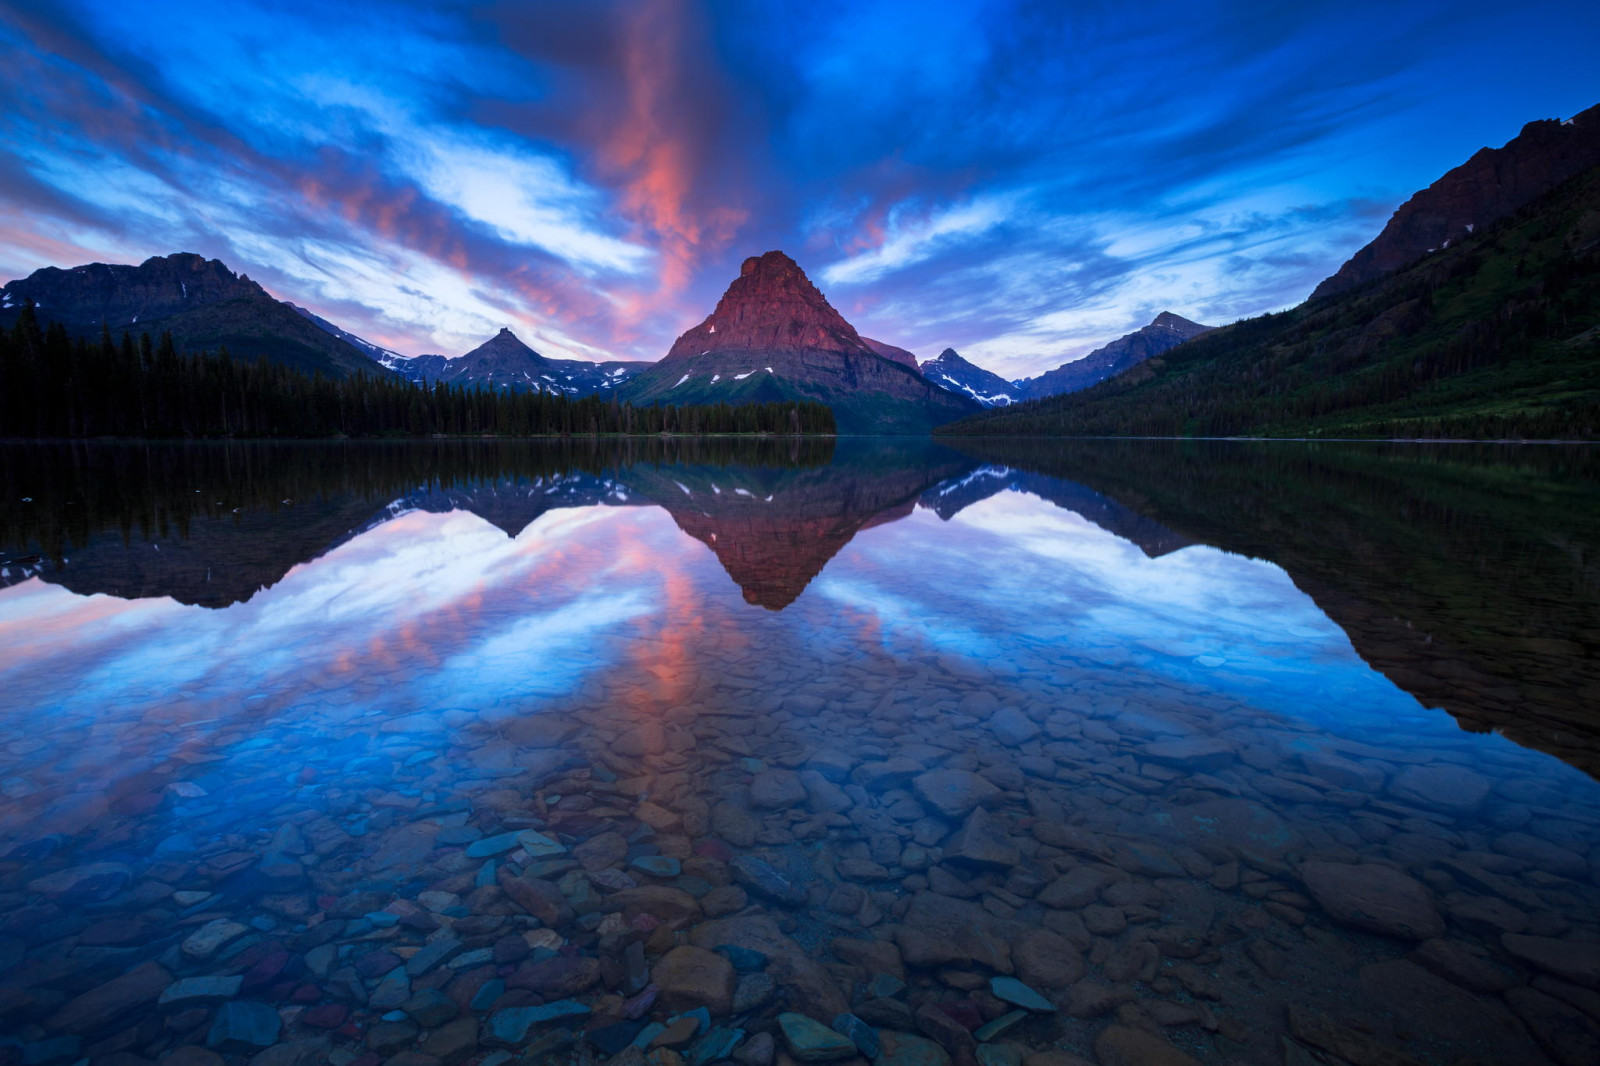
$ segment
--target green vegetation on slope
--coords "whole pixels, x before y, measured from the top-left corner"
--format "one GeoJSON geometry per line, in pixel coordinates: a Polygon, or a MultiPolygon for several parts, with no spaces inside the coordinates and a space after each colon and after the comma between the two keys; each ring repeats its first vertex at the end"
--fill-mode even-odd
{"type": "Polygon", "coordinates": [[[620,392],[627,401],[641,406],[671,401],[678,404],[755,403],[823,404],[832,411],[840,433],[871,435],[926,435],[934,426],[953,420],[976,406],[955,395],[923,382],[915,372],[884,360],[883,372],[913,378],[926,393],[926,399],[901,398],[866,386],[835,385],[788,375],[788,360],[775,353],[760,353],[747,357],[735,357],[736,365],[764,361],[778,363],[778,373],[767,373],[764,368],[743,379],[734,378],[735,371],[723,372],[715,383],[703,360],[693,366],[697,373],[679,384],[674,384],[680,365],[648,371],[626,384],[620,392]]]}
{"type": "Polygon", "coordinates": [[[1245,320],[1203,335],[1085,391],[974,416],[935,431],[955,435],[1410,437],[1588,439],[1600,436],[1600,171],[1592,170],[1456,246],[1437,251],[1389,277],[1277,314],[1245,320]]]}

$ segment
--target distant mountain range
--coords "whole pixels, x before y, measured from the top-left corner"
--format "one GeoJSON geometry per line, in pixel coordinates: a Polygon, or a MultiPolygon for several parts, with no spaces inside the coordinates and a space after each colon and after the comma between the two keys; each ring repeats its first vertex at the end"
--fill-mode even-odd
{"type": "Polygon", "coordinates": [[[1088,354],[1035,378],[1018,380],[1015,385],[1024,399],[1036,399],[1080,391],[1125,371],[1214,328],[1193,322],[1169,312],[1162,312],[1151,323],[1088,354]]]}
{"type": "Polygon", "coordinates": [[[860,334],[832,307],[795,261],[779,250],[746,259],[711,315],[679,337],[665,357],[627,382],[620,395],[633,403],[740,403],[811,399],[829,404],[843,433],[918,433],[980,409],[974,401],[934,385],[903,359],[886,357],[860,334]]]}
{"type": "Polygon", "coordinates": [[[843,433],[922,433],[960,420],[956,433],[1219,434],[1519,434],[1588,436],[1600,431],[1600,382],[1592,353],[1600,333],[1595,277],[1595,174],[1600,165],[1599,105],[1564,121],[1534,121],[1502,148],[1482,150],[1401,205],[1376,239],[1355,254],[1298,309],[1215,329],[1163,311],[1150,324],[1037,377],[1009,381],[947,349],[924,363],[906,349],[858,334],[789,256],[777,250],[747,259],[710,316],[682,334],[659,362],[547,359],[506,329],[463,356],[405,355],[357,336],[309,310],[281,301],[221,263],[188,252],[152,258],[137,266],[96,264],[39,270],[0,289],[0,329],[11,324],[27,301],[74,336],[169,331],[180,352],[228,350],[239,359],[267,358],[310,374],[392,373],[414,382],[582,396],[609,395],[640,405],[812,401],[829,404],[843,433]]]}
{"type": "Polygon", "coordinates": [[[983,414],[939,430],[959,435],[1266,436],[1587,439],[1600,435],[1600,162],[1571,175],[1583,159],[1600,159],[1600,109],[1590,109],[1566,123],[1534,123],[1504,149],[1483,152],[1407,202],[1381,234],[1299,307],[1210,330],[1085,390],[983,414]],[[1435,241],[1419,253],[1416,242],[1435,241]]]}
{"type": "Polygon", "coordinates": [[[577,397],[610,392],[651,364],[644,362],[613,361],[602,363],[547,358],[525,344],[508,329],[502,328],[496,336],[462,356],[452,359],[439,355],[423,355],[411,359],[395,358],[383,360],[385,366],[414,380],[429,384],[439,381],[462,386],[480,385],[496,389],[523,392],[541,391],[577,397]]]}

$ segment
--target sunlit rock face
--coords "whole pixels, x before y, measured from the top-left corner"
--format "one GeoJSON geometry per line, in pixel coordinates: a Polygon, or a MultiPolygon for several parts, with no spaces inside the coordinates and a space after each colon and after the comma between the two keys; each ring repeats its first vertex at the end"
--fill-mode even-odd
{"type": "Polygon", "coordinates": [[[626,386],[622,395],[640,402],[697,403],[741,400],[763,402],[809,397],[830,404],[843,432],[916,432],[976,410],[976,404],[931,385],[903,355],[882,355],[830,304],[795,261],[779,250],[748,258],[710,316],[678,337],[665,358],[626,386]]]}
{"type": "Polygon", "coordinates": [[[794,260],[780,251],[772,251],[748,258],[742,263],[740,276],[731,282],[711,316],[676,339],[666,357],[670,361],[719,351],[756,352],[812,351],[844,355],[878,355],[831,305],[794,260]]]}

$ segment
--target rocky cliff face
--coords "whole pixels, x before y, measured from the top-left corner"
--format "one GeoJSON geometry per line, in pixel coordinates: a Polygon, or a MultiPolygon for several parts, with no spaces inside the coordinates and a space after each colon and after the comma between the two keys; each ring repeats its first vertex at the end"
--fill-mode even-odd
{"type": "Polygon", "coordinates": [[[383,373],[378,364],[365,352],[325,330],[287,303],[279,302],[246,275],[236,275],[220,261],[188,252],[150,258],[137,266],[92,264],[69,268],[46,267],[0,288],[0,326],[9,325],[26,301],[33,300],[41,322],[60,322],[72,335],[97,338],[104,324],[117,336],[125,330],[137,334],[170,332],[180,352],[216,351],[225,345],[235,357],[247,359],[262,356],[306,372],[342,377],[358,372],[383,373]]]}
{"type": "Polygon", "coordinates": [[[908,367],[914,370],[920,370],[915,354],[908,350],[863,336],[862,341],[870,349],[881,357],[908,367]]]}
{"type": "Polygon", "coordinates": [[[1499,149],[1485,148],[1400,205],[1381,233],[1313,291],[1312,298],[1324,297],[1385,275],[1508,214],[1582,172],[1600,164],[1600,104],[1565,121],[1543,120],[1528,123],[1518,136],[1499,149]]]}
{"type": "Polygon", "coordinates": [[[624,397],[642,403],[728,403],[815,399],[830,405],[844,433],[919,432],[977,409],[976,404],[931,385],[911,366],[882,356],[836,311],[795,262],[779,250],[747,259],[710,316],[678,338],[665,358],[627,385],[624,397]]]}
{"type": "Polygon", "coordinates": [[[953,349],[947,348],[937,357],[922,364],[920,370],[927,379],[951,391],[968,396],[984,407],[1006,406],[1022,398],[1023,392],[1007,380],[964,359],[953,349]]]}
{"type": "Polygon", "coordinates": [[[1043,375],[1015,383],[1026,399],[1035,399],[1085,389],[1214,328],[1196,323],[1169,312],[1162,312],[1148,325],[1116,340],[1080,359],[1065,364],[1043,375]]]}

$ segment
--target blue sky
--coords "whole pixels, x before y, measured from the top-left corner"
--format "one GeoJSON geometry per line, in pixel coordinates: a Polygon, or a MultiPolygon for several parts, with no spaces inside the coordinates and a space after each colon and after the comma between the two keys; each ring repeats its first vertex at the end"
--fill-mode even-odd
{"type": "Polygon", "coordinates": [[[1041,372],[1170,310],[1211,325],[1294,304],[1377,231],[1396,205],[1483,146],[1504,144],[1530,119],[1566,117],[1600,101],[1592,42],[1600,37],[1600,8],[1576,3],[1373,4],[896,2],[369,3],[0,1],[0,280],[85,261],[128,262],[183,249],[217,257],[284,297],[403,352],[459,354],[507,325],[547,355],[654,359],[710,309],[745,256],[778,247],[792,254],[861,332],[932,357],[947,345],[1008,377],[1041,372]]]}

